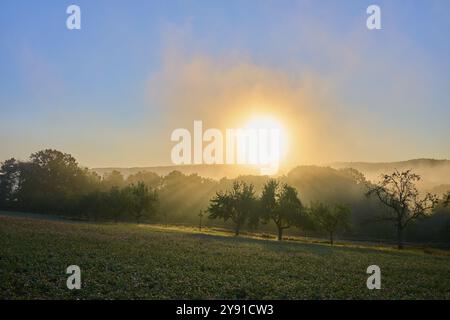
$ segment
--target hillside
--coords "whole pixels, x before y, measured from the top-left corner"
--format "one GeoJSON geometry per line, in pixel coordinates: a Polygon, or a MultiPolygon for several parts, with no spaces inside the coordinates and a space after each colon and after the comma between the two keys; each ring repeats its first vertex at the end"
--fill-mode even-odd
{"type": "Polygon", "coordinates": [[[369,162],[339,162],[328,164],[332,167],[337,169],[351,167],[363,173],[366,177],[368,179],[373,181],[378,179],[381,174],[391,172],[396,169],[401,171],[410,169],[422,176],[422,180],[419,185],[423,189],[433,191],[436,187],[443,186],[434,191],[441,191],[446,189],[446,185],[450,185],[450,160],[422,159],[415,159],[406,161],[378,163],[376,162],[373,163],[369,162]]]}
{"type": "Polygon", "coordinates": [[[133,167],[127,168],[119,167],[97,168],[90,169],[101,175],[108,173],[114,170],[121,172],[125,177],[142,171],[146,171],[153,172],[159,175],[166,175],[175,170],[187,175],[196,173],[201,176],[218,180],[224,177],[230,178],[234,178],[240,175],[259,175],[259,169],[251,166],[237,165],[179,165],[167,166],[133,167]]]}
{"type": "MultiPolygon", "coordinates": [[[[389,173],[396,169],[401,170],[411,169],[423,177],[419,186],[423,189],[440,193],[441,190],[446,190],[450,183],[450,160],[418,159],[405,161],[395,162],[337,162],[326,165],[336,169],[351,167],[363,173],[367,179],[372,181],[377,180],[382,173],[389,173]]],[[[125,177],[140,171],[148,171],[153,172],[159,175],[166,175],[175,170],[179,171],[185,174],[191,174],[195,173],[201,176],[218,180],[224,177],[232,179],[240,175],[259,175],[259,169],[251,166],[235,165],[184,165],[180,166],[158,166],[122,168],[121,167],[99,168],[91,169],[101,175],[116,170],[121,172],[125,177]]],[[[280,170],[279,175],[288,174],[293,170],[280,170]]]]}

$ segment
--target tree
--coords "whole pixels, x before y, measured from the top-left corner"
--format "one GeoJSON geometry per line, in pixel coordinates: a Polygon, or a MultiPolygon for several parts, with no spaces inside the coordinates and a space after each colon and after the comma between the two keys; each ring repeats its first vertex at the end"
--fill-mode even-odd
{"type": "Polygon", "coordinates": [[[281,241],[282,239],[283,230],[288,228],[292,225],[300,223],[303,206],[299,198],[298,197],[296,189],[286,184],[281,185],[275,180],[271,179],[264,185],[260,200],[261,215],[263,222],[267,223],[268,220],[272,220],[277,227],[278,233],[278,240],[281,241]]]}
{"type": "Polygon", "coordinates": [[[129,176],[126,180],[126,184],[137,184],[138,182],[142,182],[146,184],[146,185],[155,189],[160,187],[162,180],[160,176],[155,173],[146,171],[140,171],[136,173],[129,176]]]}
{"type": "Polygon", "coordinates": [[[421,177],[410,170],[400,172],[397,170],[390,174],[386,174],[382,175],[381,179],[377,184],[368,186],[367,196],[375,195],[380,201],[383,204],[389,208],[387,214],[378,218],[382,220],[394,222],[397,230],[397,243],[398,249],[403,249],[403,231],[410,222],[425,216],[432,211],[438,202],[438,197],[428,192],[421,198],[415,184],[421,177]]]}
{"type": "Polygon", "coordinates": [[[202,227],[202,221],[204,214],[203,215],[203,210],[200,210],[198,215],[199,217],[199,231],[201,231],[202,227]]]}
{"type": "Polygon", "coordinates": [[[447,207],[448,206],[450,205],[450,192],[449,190],[445,196],[444,194],[443,201],[443,205],[447,207]]]}
{"type": "Polygon", "coordinates": [[[124,178],[121,172],[116,170],[114,170],[110,172],[105,174],[102,180],[102,184],[103,184],[105,190],[109,190],[114,187],[120,187],[124,186],[125,183],[124,178]]]}
{"type": "Polygon", "coordinates": [[[319,202],[313,202],[310,207],[310,212],[312,220],[314,225],[317,229],[325,231],[329,234],[330,244],[333,245],[334,241],[334,233],[340,229],[347,229],[349,226],[350,208],[346,206],[341,204],[337,204],[332,207],[326,204],[319,202]]]}
{"type": "Polygon", "coordinates": [[[0,168],[0,207],[4,208],[8,208],[12,207],[15,203],[16,199],[16,193],[20,175],[20,163],[16,159],[12,158],[3,162],[0,168]]]}
{"type": "Polygon", "coordinates": [[[338,170],[341,174],[342,173],[347,177],[353,181],[358,185],[364,185],[368,182],[367,181],[364,175],[364,174],[357,170],[353,168],[345,168],[338,170]]]}
{"type": "Polygon", "coordinates": [[[125,210],[131,214],[135,219],[137,223],[141,223],[142,218],[151,216],[156,213],[156,205],[158,198],[156,191],[146,186],[143,182],[139,182],[139,183],[135,185],[133,184],[126,187],[122,190],[124,199],[124,204],[125,210]]]}
{"type": "Polygon", "coordinates": [[[255,196],[254,186],[241,181],[235,181],[231,190],[227,192],[217,192],[215,196],[210,200],[210,204],[207,210],[209,213],[209,218],[212,219],[220,218],[226,221],[230,219],[235,225],[235,235],[238,236],[243,225],[248,222],[256,206],[257,200],[255,196]]]}
{"type": "Polygon", "coordinates": [[[71,155],[52,149],[47,149],[31,154],[29,162],[19,162],[20,177],[17,186],[17,201],[21,209],[37,211],[44,211],[56,213],[65,212],[69,211],[74,208],[80,194],[87,192],[90,188],[89,184],[90,180],[86,174],[86,171],[79,167],[76,160],[71,155]]]}
{"type": "Polygon", "coordinates": [[[158,189],[158,193],[160,200],[162,217],[166,224],[172,221],[182,221],[193,224],[198,225],[198,217],[197,215],[199,210],[208,207],[209,201],[218,189],[218,182],[211,179],[201,177],[197,174],[186,175],[178,171],[173,171],[161,178],[158,189]]]}
{"type": "Polygon", "coordinates": [[[115,221],[113,222],[118,222],[120,218],[124,211],[125,207],[122,194],[120,189],[118,188],[120,187],[112,187],[109,192],[107,196],[108,212],[110,217],[115,221]]]}
{"type": "Polygon", "coordinates": [[[107,198],[106,193],[99,190],[94,191],[89,193],[81,197],[78,203],[77,208],[79,212],[79,217],[84,216],[91,220],[97,221],[98,220],[105,217],[105,215],[108,211],[108,208],[105,207],[107,198]]]}
{"type": "MultiPolygon", "coordinates": [[[[156,191],[140,182],[121,189],[124,184],[124,179],[120,172],[114,171],[101,180],[97,174],[79,166],[75,158],[68,154],[52,149],[47,149],[31,154],[29,161],[18,161],[14,159],[7,160],[0,165],[0,207],[75,216],[80,218],[84,215],[92,219],[113,219],[114,221],[131,216],[139,223],[143,217],[154,214],[158,200],[156,191]]],[[[159,178],[153,174],[139,174],[133,178],[137,180],[145,179],[156,182],[159,178]]]]}

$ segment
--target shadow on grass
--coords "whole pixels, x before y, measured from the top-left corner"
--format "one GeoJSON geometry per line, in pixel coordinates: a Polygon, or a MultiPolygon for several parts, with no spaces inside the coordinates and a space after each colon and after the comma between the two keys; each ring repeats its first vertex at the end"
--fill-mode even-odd
{"type": "Polygon", "coordinates": [[[393,256],[397,257],[405,255],[411,255],[415,256],[423,254],[422,252],[411,251],[407,249],[401,251],[390,247],[376,247],[355,245],[338,243],[332,246],[330,244],[304,241],[297,241],[285,240],[281,241],[255,238],[244,236],[238,236],[216,235],[204,233],[195,233],[183,232],[184,236],[203,240],[212,241],[223,242],[228,244],[243,245],[247,244],[261,246],[267,250],[283,253],[294,252],[303,252],[319,256],[330,255],[338,253],[351,253],[368,254],[366,253],[381,255],[393,256]]]}
{"type": "Polygon", "coordinates": [[[225,230],[221,230],[211,229],[212,232],[221,232],[217,234],[208,233],[208,230],[201,232],[197,231],[193,228],[181,228],[150,224],[145,224],[139,225],[130,223],[124,224],[115,224],[83,221],[68,219],[64,217],[46,214],[40,214],[23,212],[5,211],[0,211],[0,216],[30,219],[44,220],[67,223],[118,226],[122,232],[126,232],[122,227],[130,228],[130,230],[141,231],[159,232],[168,234],[181,235],[188,237],[209,241],[217,241],[233,245],[256,245],[275,252],[297,252],[301,251],[320,256],[342,252],[368,254],[366,253],[394,256],[415,255],[426,255],[435,257],[448,258],[450,253],[442,252],[425,248],[411,248],[400,251],[390,246],[378,246],[353,243],[339,242],[332,246],[321,240],[313,239],[291,239],[280,241],[273,239],[266,239],[255,234],[249,234],[238,236],[233,236],[231,231],[225,230]]]}

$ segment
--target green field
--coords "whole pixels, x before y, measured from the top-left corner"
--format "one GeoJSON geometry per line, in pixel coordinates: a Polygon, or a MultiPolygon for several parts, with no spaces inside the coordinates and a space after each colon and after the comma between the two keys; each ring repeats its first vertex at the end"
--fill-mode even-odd
{"type": "Polygon", "coordinates": [[[399,252],[392,248],[360,247],[348,245],[334,246],[296,241],[282,242],[244,237],[238,238],[219,232],[200,233],[188,228],[166,228],[159,226],[120,224],[95,224],[40,220],[0,216],[0,299],[166,299],[427,299],[431,298],[450,299],[450,256],[410,251],[399,252]],[[70,291],[66,287],[66,267],[73,264],[80,266],[82,274],[82,289],[70,291]],[[380,266],[382,273],[382,290],[368,290],[366,286],[366,268],[373,264],[380,266]]]}

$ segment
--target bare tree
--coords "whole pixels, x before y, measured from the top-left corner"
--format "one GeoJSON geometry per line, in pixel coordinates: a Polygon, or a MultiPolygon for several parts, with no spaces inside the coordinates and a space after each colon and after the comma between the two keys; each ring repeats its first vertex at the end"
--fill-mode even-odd
{"type": "Polygon", "coordinates": [[[400,172],[397,170],[391,174],[382,175],[381,179],[377,184],[368,186],[367,196],[375,195],[382,203],[390,209],[385,216],[379,216],[380,220],[390,221],[394,222],[397,229],[397,241],[398,249],[403,249],[403,232],[409,222],[425,216],[431,212],[437,204],[439,200],[435,194],[427,193],[421,198],[416,187],[416,182],[422,178],[410,170],[400,172]]]}

